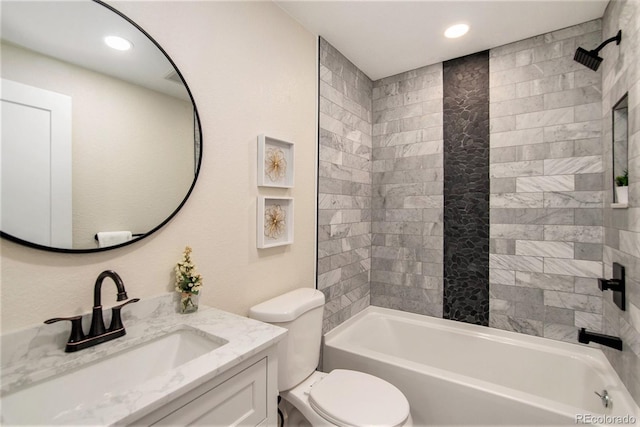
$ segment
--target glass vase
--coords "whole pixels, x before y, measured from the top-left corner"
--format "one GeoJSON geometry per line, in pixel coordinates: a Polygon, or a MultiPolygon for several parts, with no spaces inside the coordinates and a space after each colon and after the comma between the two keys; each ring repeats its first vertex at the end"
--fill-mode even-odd
{"type": "Polygon", "coordinates": [[[179,310],[182,314],[190,313],[198,311],[199,301],[199,293],[197,294],[189,292],[182,292],[181,294],[179,310]]]}

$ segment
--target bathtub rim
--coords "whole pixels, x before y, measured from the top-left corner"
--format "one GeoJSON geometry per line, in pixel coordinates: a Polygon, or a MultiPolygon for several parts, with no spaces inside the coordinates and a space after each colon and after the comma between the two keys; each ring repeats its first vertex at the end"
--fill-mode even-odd
{"type": "MultiPolygon", "coordinates": [[[[555,353],[581,360],[594,369],[616,380],[616,390],[622,393],[623,405],[636,420],[636,425],[640,425],[640,408],[600,348],[556,340],[488,327],[375,306],[369,306],[323,335],[323,347],[328,346],[346,352],[363,356],[359,349],[364,349],[366,353],[384,356],[392,364],[417,371],[416,366],[429,366],[402,359],[403,363],[397,362],[402,358],[362,347],[352,343],[341,345],[340,338],[349,327],[367,317],[375,316],[380,317],[391,316],[413,324],[419,324],[445,331],[450,331],[464,335],[471,335],[506,344],[524,346],[533,349],[555,353]]],[[[501,395],[505,394],[517,400],[524,399],[535,406],[542,406],[546,409],[561,414],[565,414],[564,410],[584,409],[515,389],[429,365],[430,374],[438,377],[501,395]],[[553,409],[543,403],[552,402],[553,409]],[[533,402],[527,397],[534,397],[533,402]]],[[[591,414],[601,415],[601,413],[586,411],[591,414]]]]}
{"type": "MultiPolygon", "coordinates": [[[[410,323],[421,324],[427,323],[441,330],[447,330],[466,335],[479,336],[488,340],[501,342],[506,344],[525,343],[531,348],[552,348],[564,354],[582,353],[578,356],[592,359],[597,363],[605,362],[610,365],[604,354],[597,344],[586,345],[562,341],[484,326],[477,325],[453,320],[440,318],[376,306],[369,306],[339,325],[324,334],[324,343],[339,339],[341,333],[351,325],[368,316],[378,316],[389,315],[402,318],[410,323]]],[[[576,327],[576,335],[578,330],[576,327]]]]}

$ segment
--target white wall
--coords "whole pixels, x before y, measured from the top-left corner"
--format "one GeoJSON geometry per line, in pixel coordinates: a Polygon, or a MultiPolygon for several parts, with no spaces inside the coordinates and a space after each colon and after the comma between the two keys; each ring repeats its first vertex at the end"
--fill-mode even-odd
{"type": "MultiPolygon", "coordinates": [[[[89,311],[92,305],[93,284],[98,274],[105,269],[114,269],[122,276],[130,297],[149,297],[173,290],[173,268],[185,245],[193,246],[193,258],[204,277],[203,303],[243,315],[251,305],[296,287],[314,287],[315,244],[316,86],[316,39],[271,2],[112,2],[114,6],[127,15],[153,36],[177,64],[194,94],[203,127],[203,161],[201,175],[191,197],[181,212],[161,230],[151,237],[127,247],[97,254],[61,254],[38,251],[2,239],[0,297],[2,331],[6,332],[39,323],[50,317],[71,315],[89,311]],[[259,132],[296,142],[295,188],[289,191],[259,190],[256,186],[256,143],[259,132]],[[293,245],[258,251],[255,246],[257,194],[272,195],[289,195],[295,198],[295,240],[293,245]]],[[[115,302],[115,291],[107,284],[103,288],[103,302],[106,307],[115,302]]]]}

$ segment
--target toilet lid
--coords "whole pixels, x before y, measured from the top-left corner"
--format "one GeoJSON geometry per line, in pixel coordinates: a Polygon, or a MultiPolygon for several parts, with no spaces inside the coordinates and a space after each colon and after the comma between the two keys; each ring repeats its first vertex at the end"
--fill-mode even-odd
{"type": "Polygon", "coordinates": [[[309,394],[309,402],[313,409],[324,418],[332,423],[342,427],[384,426],[393,427],[403,425],[409,414],[409,403],[401,391],[391,384],[377,377],[361,372],[346,370],[334,370],[319,382],[313,386],[309,394]]]}

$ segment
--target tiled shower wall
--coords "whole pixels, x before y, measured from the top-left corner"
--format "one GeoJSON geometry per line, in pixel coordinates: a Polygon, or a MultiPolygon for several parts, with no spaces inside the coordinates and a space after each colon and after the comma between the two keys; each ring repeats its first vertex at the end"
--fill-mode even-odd
{"type": "MultiPolygon", "coordinates": [[[[625,344],[623,352],[603,349],[636,400],[640,399],[640,168],[639,1],[611,1],[603,18],[490,50],[490,243],[489,248],[490,326],[575,343],[580,326],[621,337],[625,344]],[[629,140],[630,200],[629,209],[611,209],[612,193],[610,109],[625,93],[629,91],[629,140]],[[597,277],[611,277],[611,264],[616,260],[627,267],[627,312],[621,312],[597,287],[597,277]],[[609,45],[601,53],[605,60],[597,73],[572,60],[577,46],[592,49],[620,28],[624,31],[621,46],[609,45]]],[[[321,40],[320,124],[319,285],[329,300],[325,314],[325,332],[370,304],[443,317],[443,249],[447,243],[444,230],[443,64],[436,64],[372,82],[331,46],[321,40]]]]}
{"type": "Polygon", "coordinates": [[[373,186],[371,304],[378,306],[441,317],[443,297],[443,167],[442,63],[375,81],[373,91],[373,186]]]}
{"type": "Polygon", "coordinates": [[[605,353],[636,400],[640,401],[640,129],[640,1],[613,1],[608,5],[603,18],[603,35],[605,39],[613,36],[622,29],[622,40],[620,45],[610,44],[600,52],[604,59],[601,66],[603,78],[603,134],[602,144],[604,155],[605,182],[604,213],[604,271],[606,277],[611,277],[611,268],[613,261],[625,265],[627,298],[626,312],[622,312],[612,303],[611,292],[607,291],[604,300],[604,333],[621,337],[625,345],[622,352],[605,348],[605,353]],[[629,108],[628,113],[629,209],[612,209],[610,205],[613,199],[612,144],[612,108],[625,93],[628,93],[629,108]]]}
{"type": "Polygon", "coordinates": [[[603,209],[603,174],[601,136],[601,75],[574,61],[573,56],[577,47],[595,48],[601,40],[601,20],[596,20],[490,50],[490,112],[491,116],[490,159],[491,193],[490,203],[491,237],[490,260],[490,326],[523,333],[576,342],[578,326],[597,332],[602,330],[602,293],[598,290],[597,278],[602,277],[603,209]]]}
{"type": "MultiPolygon", "coordinates": [[[[576,326],[602,331],[602,298],[595,279],[602,276],[603,206],[600,73],[593,72],[571,59],[576,47],[597,45],[601,38],[601,22],[597,20],[490,50],[491,199],[490,254],[490,326],[575,342],[576,326]]],[[[321,40],[320,125],[319,287],[328,296],[325,330],[340,323],[369,303],[369,290],[364,284],[371,265],[370,304],[442,317],[443,310],[443,107],[442,64],[432,65],[373,82],[373,120],[361,111],[369,111],[365,93],[371,83],[358,69],[326,42],[321,40]],[[345,164],[345,155],[368,159],[368,128],[373,132],[373,167],[368,169],[345,164]],[[373,192],[371,214],[366,208],[373,192]]]]}
{"type": "Polygon", "coordinates": [[[371,200],[372,192],[371,159],[372,150],[371,123],[372,81],[325,40],[320,38],[319,156],[318,241],[318,289],[324,293],[326,300],[323,329],[326,332],[368,306],[370,301],[371,231],[371,200]]]}

